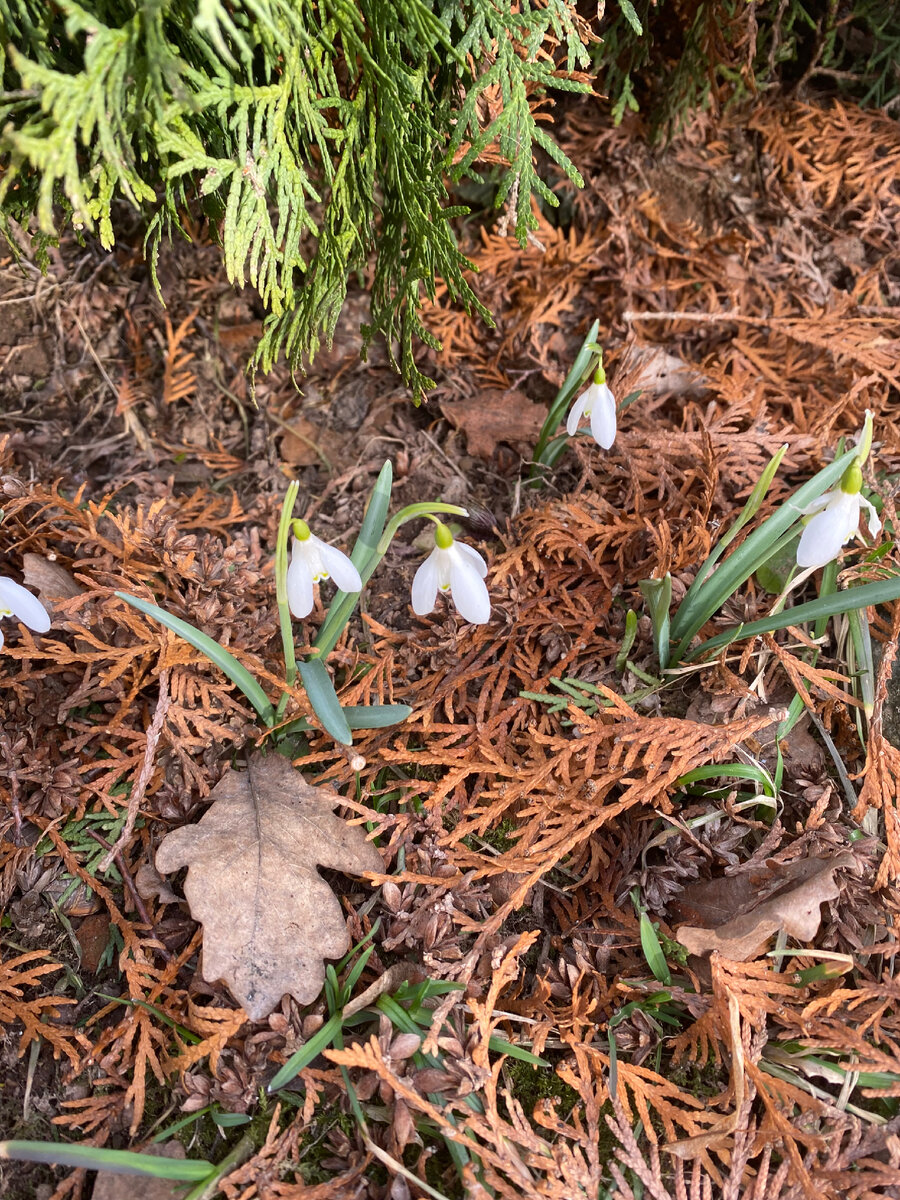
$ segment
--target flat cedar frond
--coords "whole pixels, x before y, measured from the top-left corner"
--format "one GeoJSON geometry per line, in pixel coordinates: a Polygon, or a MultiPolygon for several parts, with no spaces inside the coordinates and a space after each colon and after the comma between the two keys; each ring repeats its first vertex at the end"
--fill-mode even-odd
{"type": "Polygon", "coordinates": [[[12,1025],[19,1021],[24,1027],[18,1046],[18,1056],[22,1056],[32,1042],[46,1041],[52,1046],[55,1058],[63,1053],[73,1064],[79,1062],[80,1054],[89,1044],[83,1035],[67,1029],[47,1019],[58,1015],[62,1007],[75,1003],[72,998],[60,997],[53,994],[29,995],[30,991],[44,985],[46,975],[63,969],[60,964],[49,961],[47,951],[33,951],[0,961],[0,1023],[12,1025]]]}
{"type": "Polygon", "coordinates": [[[835,100],[825,105],[805,103],[796,100],[780,105],[759,105],[750,117],[749,127],[761,133],[765,151],[775,159],[786,185],[802,205],[812,193],[820,205],[830,208],[850,202],[855,207],[875,208],[895,200],[895,184],[900,165],[900,136],[895,122],[888,117],[835,100]]]}
{"type": "Polygon", "coordinates": [[[163,403],[167,405],[176,401],[189,398],[194,393],[196,386],[196,379],[189,367],[195,353],[184,351],[183,342],[189,334],[196,317],[196,313],[189,314],[174,330],[168,316],[165,318],[166,344],[163,381],[163,403]]]}

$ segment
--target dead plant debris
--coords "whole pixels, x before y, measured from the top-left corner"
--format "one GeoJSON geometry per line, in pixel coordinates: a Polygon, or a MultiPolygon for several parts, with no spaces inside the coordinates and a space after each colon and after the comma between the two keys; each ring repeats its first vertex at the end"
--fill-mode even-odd
{"type": "MultiPolygon", "coordinates": [[[[563,1200],[582,1195],[663,1200],[871,1200],[900,1190],[900,1012],[894,972],[900,869],[894,663],[900,609],[868,613],[880,669],[871,718],[850,701],[844,628],[831,626],[811,668],[808,631],[735,646],[666,690],[643,694],[653,646],[636,583],[671,571],[676,603],[720,532],[736,518],[771,454],[788,444],[769,502],[778,504],[874,411],[877,440],[870,466],[891,523],[900,468],[900,208],[897,123],[850,103],[769,93],[723,115],[698,113],[665,151],[650,151],[635,117],[614,128],[593,102],[573,102],[557,132],[587,184],[524,252],[497,228],[469,226],[478,286],[490,295],[497,329],[478,328],[439,291],[425,318],[446,349],[426,368],[440,380],[434,403],[413,411],[384,361],[359,362],[354,294],[333,344],[297,390],[284,372],[248,383],[243,367],[261,316],[250,296],[226,287],[207,225],[185,213],[192,243],[160,259],[167,314],[156,304],[136,242],[109,256],[65,242],[44,281],[31,263],[0,262],[6,312],[38,354],[12,356],[0,376],[3,571],[38,588],[54,612],[49,634],[7,628],[2,673],[0,876],[3,1133],[136,1148],[181,1119],[187,1156],[220,1160],[245,1132],[254,1152],[219,1181],[226,1200],[402,1200],[423,1195],[563,1200]],[[345,704],[409,702],[415,713],[404,726],[360,735],[361,773],[318,734],[294,747],[306,784],[289,798],[246,703],[197,653],[113,598],[116,589],[155,599],[223,643],[275,692],[282,680],[270,556],[286,476],[295,474],[321,535],[353,528],[385,457],[393,457],[401,504],[430,495],[485,505],[497,519],[480,546],[491,560],[492,624],[466,630],[449,608],[417,622],[407,603],[417,550],[398,543],[369,591],[366,610],[332,658],[345,704]],[[577,441],[541,493],[515,481],[532,432],[594,316],[599,318],[610,382],[619,399],[639,390],[609,454],[577,441]],[[350,996],[341,1033],[276,1097],[265,1092],[276,1071],[332,1020],[315,968],[299,954],[323,920],[333,906],[322,954],[371,938],[372,953],[350,996]],[[758,804],[729,764],[779,770],[772,729],[797,688],[812,716],[788,739],[776,807],[758,804]],[[257,791],[284,840],[298,814],[315,839],[274,841],[270,896],[239,893],[262,875],[240,865],[257,843],[247,788],[257,791]],[[239,983],[243,949],[265,929],[281,976],[239,983]],[[316,876],[315,863],[374,875],[376,890],[316,876]],[[641,941],[649,920],[671,977],[654,978],[641,941]],[[313,908],[292,927],[285,907],[299,877],[313,908]],[[629,608],[640,614],[633,648],[619,661],[629,608]],[[177,877],[159,878],[190,857],[187,911],[177,877]],[[683,778],[707,765],[724,773],[701,788],[683,778]],[[765,954],[774,937],[791,959],[765,954]]],[[[710,625],[710,632],[768,613],[773,597],[752,580],[710,625]]],[[[55,1174],[51,1200],[87,1200],[85,1172],[55,1174]]],[[[13,1197],[35,1181],[4,1161],[0,1177],[13,1197]]],[[[898,569],[890,547],[876,569],[898,569]]]]}

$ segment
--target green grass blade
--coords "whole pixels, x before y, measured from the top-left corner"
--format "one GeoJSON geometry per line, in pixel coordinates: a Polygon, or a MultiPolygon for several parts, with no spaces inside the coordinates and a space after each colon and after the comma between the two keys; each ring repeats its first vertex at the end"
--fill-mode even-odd
{"type": "Polygon", "coordinates": [[[794,625],[859,609],[891,602],[900,598],[900,575],[895,575],[891,578],[843,590],[834,594],[824,596],[778,613],[774,616],[734,627],[700,644],[685,657],[687,662],[718,649],[732,640],[743,639],[794,625]]]}
{"type": "Polygon", "coordinates": [[[646,960],[651,972],[656,979],[667,986],[671,984],[671,974],[655,928],[645,911],[640,912],[640,937],[642,949],[646,960]]]}
{"type": "Polygon", "coordinates": [[[267,1089],[269,1093],[274,1092],[291,1081],[325,1049],[329,1046],[341,1029],[342,1023],[342,1012],[337,1012],[297,1051],[290,1058],[279,1070],[269,1084],[267,1089]]]}
{"type": "Polygon", "coordinates": [[[747,779],[759,783],[771,797],[775,794],[773,781],[767,771],[763,768],[754,764],[740,763],[706,765],[696,768],[679,778],[676,782],[676,787],[685,787],[697,782],[719,777],[747,779]]]}
{"type": "Polygon", "coordinates": [[[784,444],[774,455],[762,473],[737,519],[718,542],[698,572],[689,591],[699,588],[725,550],[731,543],[740,531],[756,514],[763,502],[788,446],[784,444]]]}
{"type": "Polygon", "coordinates": [[[121,1174],[149,1176],[163,1179],[194,1182],[207,1179],[215,1169],[215,1165],[205,1160],[180,1160],[133,1152],[80,1145],[24,1140],[0,1141],[0,1159],[12,1159],[121,1174]]]}
{"type": "Polygon", "coordinates": [[[271,725],[274,720],[274,709],[258,682],[250,673],[229,651],[185,621],[171,614],[154,604],[144,601],[125,592],[117,591],[115,595],[144,614],[154,619],[175,633],[201,652],[229,678],[244,694],[267,725],[271,725]]]}
{"type": "Polygon", "coordinates": [[[550,1067],[550,1062],[519,1046],[509,1042],[505,1039],[498,1036],[491,1036],[489,1040],[489,1049],[496,1053],[503,1054],[535,1066],[550,1067]]]}
{"type": "Polygon", "coordinates": [[[651,619],[655,647],[660,668],[663,672],[668,665],[670,653],[670,609],[672,593],[671,575],[667,573],[662,579],[649,579],[640,581],[639,586],[648,608],[651,619]]]}
{"type": "Polygon", "coordinates": [[[322,660],[317,658],[301,662],[299,666],[300,675],[311,704],[317,716],[328,733],[338,742],[345,745],[351,745],[353,740],[351,730],[339,701],[330,676],[322,660]]]}
{"type": "Polygon", "coordinates": [[[628,657],[636,639],[638,627],[638,615],[634,609],[628,609],[626,616],[625,629],[622,643],[615,662],[615,668],[618,673],[624,672],[628,657]]]}
{"type": "Polygon", "coordinates": [[[358,537],[351,555],[351,560],[360,572],[376,548],[384,531],[391,497],[392,485],[392,462],[387,460],[379,473],[368,503],[358,537]]]}

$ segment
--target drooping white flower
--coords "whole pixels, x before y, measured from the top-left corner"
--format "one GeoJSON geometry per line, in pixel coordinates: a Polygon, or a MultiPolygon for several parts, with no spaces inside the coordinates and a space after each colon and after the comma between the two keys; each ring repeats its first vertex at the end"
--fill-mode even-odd
{"type": "Polygon", "coordinates": [[[359,592],[363,585],[358,571],[347,555],[312,534],[304,521],[294,521],[293,526],[295,535],[292,544],[291,561],[288,568],[286,582],[288,603],[292,615],[301,619],[309,615],[314,606],[314,585],[330,577],[340,589],[346,592],[359,592]]]}
{"type": "Polygon", "coordinates": [[[844,544],[859,533],[860,509],[864,506],[867,510],[867,523],[870,534],[875,537],[882,528],[874,505],[861,494],[862,473],[858,463],[853,463],[845,472],[839,488],[826,492],[804,511],[804,515],[812,517],[803,529],[797,551],[797,565],[804,570],[822,567],[836,558],[844,544]]]}
{"type": "Polygon", "coordinates": [[[586,390],[578,397],[569,413],[566,426],[569,436],[574,436],[583,418],[589,417],[592,438],[604,449],[608,449],[613,445],[617,430],[615,397],[605,381],[605,374],[601,366],[595,373],[593,380],[586,390]]]}
{"type": "MultiPolygon", "coordinates": [[[[49,630],[51,623],[50,616],[41,602],[25,588],[8,577],[0,577],[0,617],[14,617],[36,633],[44,633],[49,630]]],[[[0,630],[0,649],[4,643],[3,634],[0,630]]]]}
{"type": "Polygon", "coordinates": [[[449,528],[438,522],[435,532],[435,546],[428,557],[418,568],[412,584],[412,607],[417,615],[426,615],[434,609],[438,591],[450,594],[454,604],[462,617],[472,624],[486,624],[490,618],[491,606],[489,594],[484,579],[487,573],[487,566],[482,556],[470,546],[455,540],[449,528]]]}

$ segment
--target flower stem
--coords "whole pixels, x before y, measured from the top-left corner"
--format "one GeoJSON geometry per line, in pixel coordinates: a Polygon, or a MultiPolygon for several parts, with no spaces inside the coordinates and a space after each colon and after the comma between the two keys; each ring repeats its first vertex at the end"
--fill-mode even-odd
{"type": "Polygon", "coordinates": [[[402,524],[409,520],[424,516],[433,519],[433,513],[439,513],[457,515],[465,517],[469,515],[467,508],[438,502],[420,502],[407,506],[399,511],[387,525],[376,549],[377,562],[383,557],[391,541],[402,524]]]}
{"type": "MultiPolygon", "coordinates": [[[[292,481],[288,487],[282,509],[276,541],[275,562],[276,594],[285,663],[285,679],[288,686],[293,685],[297,674],[296,660],[291,616],[288,602],[287,587],[288,554],[287,547],[291,524],[291,519],[299,488],[298,481],[292,481]]],[[[288,693],[284,692],[278,706],[279,717],[288,699],[288,693]]]]}

